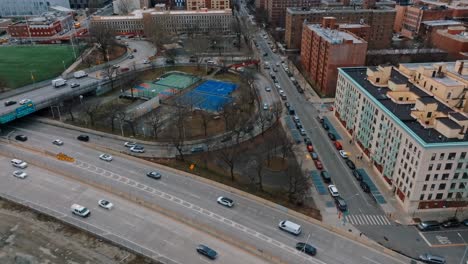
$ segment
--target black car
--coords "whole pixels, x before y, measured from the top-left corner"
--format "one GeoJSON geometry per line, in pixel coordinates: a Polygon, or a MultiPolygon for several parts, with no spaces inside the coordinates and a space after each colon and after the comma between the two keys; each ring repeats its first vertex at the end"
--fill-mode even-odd
{"type": "Polygon", "coordinates": [[[28,137],[27,139],[27,136],[23,135],[18,135],[14,137],[16,138],[15,139],[19,141],[23,141],[21,142],[27,141],[28,137]]]}
{"type": "Polygon", "coordinates": [[[147,176],[154,179],[161,179],[161,175],[162,177],[161,173],[154,171],[147,173],[147,176]]]}
{"type": "Polygon", "coordinates": [[[322,122],[322,126],[325,130],[329,130],[329,126],[324,122],[322,122]]]}
{"type": "Polygon", "coordinates": [[[303,128],[302,124],[299,122],[296,123],[296,128],[299,130],[303,128]]]}
{"type": "Polygon", "coordinates": [[[204,245],[198,245],[196,249],[196,250],[198,253],[203,255],[209,258],[210,259],[216,259],[217,255],[217,252],[210,248],[204,245]]]}
{"type": "Polygon", "coordinates": [[[166,59],[166,64],[175,64],[175,61],[172,59],[166,59]]]}
{"type": "Polygon", "coordinates": [[[461,222],[466,226],[468,226],[468,219],[466,219],[461,222]]]}
{"type": "Polygon", "coordinates": [[[335,197],[335,204],[338,209],[343,212],[347,210],[347,205],[344,199],[340,197],[335,197]]]}
{"type": "Polygon", "coordinates": [[[4,105],[7,106],[13,105],[17,103],[16,101],[8,100],[10,101],[6,101],[5,100],[4,105]]]}
{"type": "Polygon", "coordinates": [[[331,183],[331,178],[328,172],[324,170],[325,171],[321,171],[321,176],[324,182],[327,183],[331,183]]]}
{"type": "Polygon", "coordinates": [[[360,182],[360,186],[365,193],[370,193],[370,188],[368,184],[366,182],[362,181],[360,182]]]}
{"type": "Polygon", "coordinates": [[[305,253],[312,256],[315,256],[317,252],[316,248],[312,246],[309,244],[302,242],[298,242],[296,245],[296,249],[305,253]]]}
{"type": "Polygon", "coordinates": [[[345,161],[347,166],[352,170],[355,170],[356,168],[355,163],[348,159],[345,161]]]}
{"type": "Polygon", "coordinates": [[[352,172],[354,177],[357,179],[355,180],[362,181],[363,179],[363,178],[360,172],[356,170],[352,170],[354,171],[352,172]]]}
{"type": "Polygon", "coordinates": [[[447,228],[459,227],[460,226],[460,222],[455,218],[452,218],[447,220],[442,223],[442,227],[447,228]]]}
{"type": "Polygon", "coordinates": [[[289,103],[290,102],[285,102],[284,104],[287,109],[289,110],[291,106],[289,103]]]}
{"type": "Polygon", "coordinates": [[[264,52],[266,53],[263,53],[264,58],[265,57],[268,56],[268,53],[264,52]]]}
{"type": "Polygon", "coordinates": [[[303,139],[305,144],[308,145],[312,145],[312,143],[309,137],[304,137],[304,139],[303,139]]]}
{"type": "Polygon", "coordinates": [[[89,140],[89,136],[85,135],[80,135],[76,138],[81,141],[88,142],[89,140]]]}
{"type": "Polygon", "coordinates": [[[328,135],[328,137],[331,139],[329,140],[336,141],[336,137],[333,133],[329,132],[328,135]]]}

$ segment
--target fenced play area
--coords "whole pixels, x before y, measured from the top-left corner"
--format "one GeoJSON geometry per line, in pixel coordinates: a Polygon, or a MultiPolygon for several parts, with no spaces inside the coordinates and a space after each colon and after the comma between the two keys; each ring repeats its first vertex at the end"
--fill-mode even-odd
{"type": "Polygon", "coordinates": [[[158,96],[162,100],[166,99],[172,96],[189,87],[194,84],[201,79],[193,75],[182,73],[176,72],[172,72],[166,74],[162,76],[157,80],[152,82],[144,82],[138,85],[134,86],[131,90],[127,90],[125,93],[126,96],[130,96],[150,99],[158,96]]]}
{"type": "Polygon", "coordinates": [[[186,105],[190,105],[195,108],[213,112],[220,111],[224,105],[232,100],[232,92],[238,88],[238,85],[233,83],[211,80],[207,80],[198,86],[192,91],[189,92],[178,98],[179,102],[186,105]]]}

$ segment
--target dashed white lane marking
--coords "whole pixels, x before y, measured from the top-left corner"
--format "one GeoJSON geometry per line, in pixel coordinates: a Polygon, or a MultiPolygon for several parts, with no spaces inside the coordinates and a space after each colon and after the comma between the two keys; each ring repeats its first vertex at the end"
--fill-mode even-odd
{"type": "Polygon", "coordinates": [[[96,167],[80,160],[75,160],[73,165],[79,168],[87,170],[97,175],[114,180],[132,187],[137,188],[159,197],[178,204],[194,211],[205,215],[216,221],[221,222],[250,235],[267,242],[272,245],[288,251],[292,254],[303,259],[315,264],[327,264],[320,260],[309,257],[296,250],[295,249],[273,239],[258,232],[233,221],[225,218],[203,208],[198,207],[183,199],[179,198],[145,185],[143,183],[137,182],[128,178],[106,170],[106,169],[96,167]],[[108,174],[113,177],[109,178],[108,174]],[[147,191],[151,189],[154,191],[147,191]]]}

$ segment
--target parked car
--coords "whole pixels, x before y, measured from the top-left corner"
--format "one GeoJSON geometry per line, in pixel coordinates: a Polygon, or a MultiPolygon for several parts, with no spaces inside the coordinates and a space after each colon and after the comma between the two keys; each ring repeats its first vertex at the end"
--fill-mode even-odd
{"type": "Polygon", "coordinates": [[[78,140],[87,142],[88,140],[89,142],[89,136],[85,135],[79,135],[77,138],[78,140]]]}
{"type": "Polygon", "coordinates": [[[299,131],[302,136],[306,136],[307,135],[305,129],[301,128],[299,131]]]}
{"type": "Polygon", "coordinates": [[[113,157],[111,155],[103,153],[104,154],[99,155],[99,158],[102,160],[109,162],[113,160],[113,157]]]}
{"type": "Polygon", "coordinates": [[[434,264],[445,264],[446,262],[445,258],[441,256],[434,255],[427,253],[426,253],[419,256],[419,260],[420,260],[425,263],[434,264]]]}
{"type": "Polygon", "coordinates": [[[309,255],[314,256],[315,256],[317,252],[316,248],[312,246],[309,244],[303,242],[299,242],[297,243],[296,244],[296,249],[309,255]]]}
{"type": "Polygon", "coordinates": [[[347,210],[347,205],[344,199],[340,197],[335,197],[335,204],[337,208],[341,211],[343,211],[343,212],[347,210]]]}
{"type": "Polygon", "coordinates": [[[160,173],[156,171],[152,171],[152,172],[147,173],[147,177],[149,177],[155,179],[161,179],[162,176],[161,173],[160,173]]]}
{"type": "Polygon", "coordinates": [[[321,173],[320,173],[322,178],[325,183],[331,183],[331,178],[328,172],[326,171],[321,171],[321,173]]]}
{"type": "Polygon", "coordinates": [[[342,150],[342,146],[340,142],[338,141],[334,141],[333,143],[336,149],[338,150],[342,150]]]}
{"type": "Polygon", "coordinates": [[[289,103],[290,102],[285,102],[284,104],[287,109],[289,110],[291,106],[289,103]]]}
{"type": "Polygon", "coordinates": [[[13,105],[17,103],[16,101],[8,100],[9,101],[5,101],[4,104],[5,106],[9,106],[13,105]]]}
{"type": "Polygon", "coordinates": [[[271,87],[267,86],[265,87],[265,91],[270,92],[271,92],[271,87]]]}
{"type": "Polygon", "coordinates": [[[358,170],[354,170],[352,171],[354,178],[355,176],[356,180],[361,181],[363,180],[363,178],[361,174],[358,170]]]}
{"type": "Polygon", "coordinates": [[[314,160],[315,165],[318,170],[322,170],[323,168],[323,166],[320,160],[316,159],[318,160],[314,160]]]}
{"type": "Polygon", "coordinates": [[[452,218],[447,220],[442,223],[442,227],[447,228],[459,227],[461,223],[455,218],[452,218]]]}
{"type": "Polygon", "coordinates": [[[13,176],[21,179],[25,179],[27,177],[27,173],[23,171],[18,170],[13,172],[13,176]]]}
{"type": "Polygon", "coordinates": [[[216,259],[217,255],[217,252],[210,248],[204,245],[201,244],[197,246],[196,250],[198,253],[203,255],[213,260],[216,259]]]}
{"type": "Polygon", "coordinates": [[[330,139],[330,140],[335,141],[336,140],[336,136],[332,133],[330,132],[329,131],[328,136],[330,139]]]}
{"type": "Polygon", "coordinates": [[[355,163],[348,159],[345,161],[347,165],[351,170],[355,170],[356,168],[355,163]]]}
{"type": "Polygon", "coordinates": [[[308,146],[310,146],[308,145],[312,146],[312,143],[309,137],[304,137],[303,139],[305,144],[308,146]]]}
{"type": "Polygon", "coordinates": [[[333,197],[337,197],[341,195],[339,193],[338,190],[335,185],[328,185],[328,189],[330,193],[333,197]]]}
{"type": "Polygon", "coordinates": [[[438,221],[430,220],[428,221],[423,221],[418,224],[417,227],[420,231],[426,231],[439,230],[440,228],[440,224],[438,221]]]}
{"type": "Polygon", "coordinates": [[[324,122],[323,121],[322,126],[325,130],[329,130],[329,126],[324,122]]]}
{"type": "Polygon", "coordinates": [[[317,153],[315,152],[311,152],[310,154],[313,160],[318,160],[319,158],[317,153]]]}
{"type": "Polygon", "coordinates": [[[109,210],[111,210],[113,208],[113,204],[110,202],[106,200],[102,199],[98,201],[98,205],[103,208],[109,210]]]}
{"type": "Polygon", "coordinates": [[[370,188],[368,184],[366,182],[362,181],[361,180],[360,185],[361,189],[366,193],[370,193],[370,188]]]}
{"type": "Polygon", "coordinates": [[[311,145],[307,145],[306,147],[308,152],[310,153],[313,152],[313,146],[311,145]]]}
{"type": "Polygon", "coordinates": [[[222,205],[230,208],[233,207],[234,203],[235,202],[231,199],[226,197],[220,196],[219,198],[218,196],[217,202],[222,205]]]}
{"type": "Polygon", "coordinates": [[[468,219],[466,219],[462,221],[463,225],[468,226],[468,219]]]}
{"type": "Polygon", "coordinates": [[[347,159],[348,157],[347,153],[343,150],[339,150],[339,153],[342,158],[347,159]]]}
{"type": "Polygon", "coordinates": [[[64,143],[64,142],[58,139],[55,140],[51,143],[58,146],[62,146],[64,143]]]}
{"type": "Polygon", "coordinates": [[[16,140],[24,142],[27,141],[28,137],[27,139],[27,136],[23,135],[16,135],[15,138],[16,140]]]}
{"type": "Polygon", "coordinates": [[[269,105],[266,103],[264,103],[263,106],[263,110],[268,110],[269,109],[269,105]]]}

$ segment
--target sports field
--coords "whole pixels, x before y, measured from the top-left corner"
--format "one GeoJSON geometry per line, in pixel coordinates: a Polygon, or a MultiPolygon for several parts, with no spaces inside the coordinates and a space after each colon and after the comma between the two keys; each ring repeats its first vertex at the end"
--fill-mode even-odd
{"type": "MultiPolygon", "coordinates": [[[[0,47],[0,78],[7,82],[8,87],[15,88],[23,86],[28,84],[33,83],[32,76],[34,76],[34,81],[37,82],[55,77],[61,74],[64,70],[64,63],[66,68],[73,63],[74,59],[72,47],[68,45],[36,45],[34,46],[26,45],[24,46],[6,46],[0,47]]],[[[78,51],[77,52],[77,56],[79,56],[78,51]]]]}

